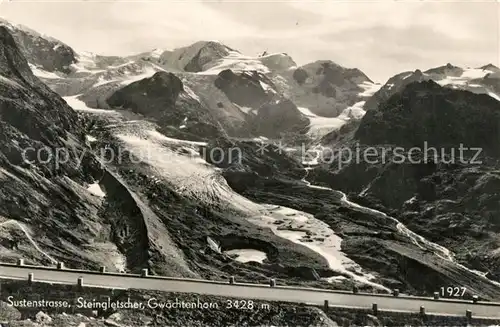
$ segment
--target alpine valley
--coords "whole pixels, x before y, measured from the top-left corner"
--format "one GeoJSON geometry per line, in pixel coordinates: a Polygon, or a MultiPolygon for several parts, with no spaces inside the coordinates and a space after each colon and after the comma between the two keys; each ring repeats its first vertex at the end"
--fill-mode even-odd
{"type": "Polygon", "coordinates": [[[238,281],[263,282],[275,277],[277,283],[335,289],[351,289],[354,284],[363,291],[387,293],[395,288],[410,295],[430,295],[444,286],[458,285],[486,300],[500,300],[500,69],[492,64],[471,68],[447,64],[436,68],[403,72],[379,85],[357,68],[346,68],[330,60],[320,60],[300,66],[286,53],[246,55],[218,41],[203,41],[173,50],[156,50],[125,57],[76,52],[69,45],[21,26],[2,21],[0,28],[0,261],[14,262],[21,257],[32,264],[51,265],[61,261],[71,268],[97,269],[104,265],[111,271],[140,272],[144,267],[159,275],[222,280],[234,275],[238,281]],[[419,163],[390,161],[394,147],[421,147],[425,144],[440,150],[431,158],[420,153],[411,157],[419,163]],[[344,159],[339,151],[369,148],[386,149],[374,155],[376,163],[344,159]],[[465,161],[450,160],[452,153],[462,145],[483,151],[465,151],[465,161]]]}

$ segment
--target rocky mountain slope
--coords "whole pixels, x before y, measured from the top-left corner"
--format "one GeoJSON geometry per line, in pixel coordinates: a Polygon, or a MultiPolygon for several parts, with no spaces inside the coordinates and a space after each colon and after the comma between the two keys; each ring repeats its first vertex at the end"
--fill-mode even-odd
{"type": "MultiPolygon", "coordinates": [[[[497,224],[495,218],[500,208],[496,184],[498,180],[498,142],[500,114],[500,102],[486,94],[475,94],[471,92],[442,86],[429,80],[411,83],[366,114],[357,128],[353,130],[350,137],[337,144],[354,153],[361,153],[360,160],[352,160],[341,163],[337,160],[316,171],[316,179],[343,190],[360,203],[391,214],[414,231],[428,239],[451,250],[456,261],[499,282],[497,224]]],[[[380,257],[374,261],[360,251],[355,255],[372,267],[380,264],[380,257]]]]}
{"type": "Polygon", "coordinates": [[[72,48],[65,44],[48,36],[44,36],[24,26],[16,26],[0,18],[0,24],[6,27],[15,39],[21,51],[26,57],[30,59],[29,62],[34,70],[40,69],[47,72],[54,73],[54,72],[67,73],[71,72],[70,66],[77,62],[76,54],[72,48]]]}
{"type": "Polygon", "coordinates": [[[78,53],[63,43],[38,34],[25,27],[3,22],[12,32],[36,75],[62,96],[77,96],[91,108],[110,108],[106,100],[122,87],[153,75],[158,72],[169,72],[181,80],[185,94],[197,101],[211,113],[226,132],[232,137],[261,137],[275,138],[297,130],[315,138],[337,129],[351,119],[359,119],[364,114],[363,105],[368,96],[380,87],[359,70],[344,68],[331,61],[319,61],[298,67],[291,57],[284,53],[270,54],[264,53],[258,56],[247,56],[217,41],[201,41],[186,47],[168,51],[158,49],[128,57],[101,56],[89,53],[78,53]],[[255,98],[249,102],[240,97],[255,98]],[[279,99],[288,100],[276,105],[279,99]],[[265,121],[268,126],[260,128],[265,121]]]}

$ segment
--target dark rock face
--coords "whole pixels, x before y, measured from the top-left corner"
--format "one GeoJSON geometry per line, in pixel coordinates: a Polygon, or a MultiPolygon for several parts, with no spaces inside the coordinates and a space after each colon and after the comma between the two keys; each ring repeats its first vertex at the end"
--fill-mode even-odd
{"type": "Polygon", "coordinates": [[[217,121],[211,116],[209,110],[196,100],[185,96],[184,87],[182,82],[175,74],[163,72],[158,72],[153,76],[131,84],[113,93],[107,100],[109,107],[129,109],[150,118],[157,120],[163,132],[171,136],[193,140],[201,140],[221,136],[224,132],[217,121]]]}
{"type": "Polygon", "coordinates": [[[286,99],[278,102],[279,103],[274,102],[268,103],[259,108],[257,115],[252,120],[252,129],[256,135],[262,135],[268,137],[279,137],[283,133],[290,131],[300,134],[300,132],[305,133],[309,124],[309,120],[303,116],[296,106],[292,101],[286,99]]]}
{"type": "MultiPolygon", "coordinates": [[[[259,107],[271,99],[271,97],[263,88],[259,81],[266,78],[255,71],[254,73],[247,72],[237,74],[228,69],[223,71],[218,74],[218,78],[214,82],[216,87],[223,91],[231,101],[239,105],[253,108],[257,108],[259,107]]],[[[272,84],[271,80],[267,82],[272,84]]]]}
{"type": "Polygon", "coordinates": [[[300,68],[298,68],[294,71],[293,76],[293,77],[297,83],[301,85],[304,84],[309,75],[307,73],[304,69],[300,68]]]}
{"type": "Polygon", "coordinates": [[[255,136],[278,137],[285,132],[298,132],[298,134],[305,133],[309,123],[308,119],[303,116],[294,103],[290,100],[283,98],[274,91],[274,84],[264,75],[257,72],[253,72],[235,73],[230,70],[223,70],[218,76],[214,83],[216,87],[222,90],[230,100],[240,106],[249,107],[255,109],[249,114],[248,121],[250,130],[255,136]]]}
{"type": "Polygon", "coordinates": [[[366,81],[370,81],[362,72],[357,69],[346,69],[332,62],[326,61],[327,62],[322,62],[316,73],[318,75],[323,76],[323,77],[318,86],[314,88],[315,93],[320,93],[327,97],[336,98],[336,88],[343,87],[347,82],[352,84],[349,86],[356,88],[357,86],[356,82],[366,81]]]}
{"type": "Polygon", "coordinates": [[[475,95],[466,91],[456,91],[442,87],[432,81],[418,83],[414,83],[407,86],[404,91],[392,97],[375,111],[366,113],[355,136],[363,143],[372,145],[381,144],[392,144],[407,147],[418,146],[423,148],[425,141],[430,147],[447,148],[459,148],[461,143],[468,148],[482,147],[484,151],[494,155],[499,154],[497,137],[500,132],[500,103],[487,95],[475,95]]]}
{"type": "Polygon", "coordinates": [[[115,92],[107,101],[110,106],[115,107],[120,107],[129,108],[138,113],[145,115],[159,115],[164,110],[174,105],[177,100],[180,93],[183,89],[182,81],[172,73],[159,72],[154,74],[151,78],[144,79],[129,85],[115,92]],[[140,104],[152,98],[156,100],[154,105],[142,106],[140,104]]]}
{"type": "Polygon", "coordinates": [[[404,72],[396,75],[390,78],[383,87],[378,90],[375,94],[366,101],[364,108],[366,111],[373,110],[377,109],[378,105],[383,102],[387,101],[390,97],[403,89],[407,85],[413,82],[423,81],[431,79],[429,77],[424,75],[418,68],[415,72],[404,72]]]}
{"type": "MultiPolygon", "coordinates": [[[[5,22],[14,38],[24,56],[29,62],[41,67],[45,70],[51,72],[60,71],[58,72],[69,73],[70,71],[69,66],[77,61],[75,57],[75,53],[71,47],[57,40],[44,37],[35,32],[25,28],[19,28],[11,25],[5,22]]],[[[0,26],[2,22],[0,19],[0,26]]]]}

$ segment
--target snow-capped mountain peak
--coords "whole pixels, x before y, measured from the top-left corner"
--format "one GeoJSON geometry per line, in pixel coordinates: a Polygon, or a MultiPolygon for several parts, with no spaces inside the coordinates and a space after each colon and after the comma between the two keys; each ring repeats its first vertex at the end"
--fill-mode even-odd
{"type": "Polygon", "coordinates": [[[429,69],[423,72],[418,69],[414,72],[404,72],[391,77],[377,93],[367,101],[365,109],[369,110],[376,109],[379,103],[384,101],[407,85],[413,82],[431,80],[442,86],[457,89],[467,90],[474,93],[481,94],[486,94],[495,99],[500,101],[500,71],[496,66],[489,64],[476,68],[465,68],[453,65],[449,63],[445,65],[429,69]]]}

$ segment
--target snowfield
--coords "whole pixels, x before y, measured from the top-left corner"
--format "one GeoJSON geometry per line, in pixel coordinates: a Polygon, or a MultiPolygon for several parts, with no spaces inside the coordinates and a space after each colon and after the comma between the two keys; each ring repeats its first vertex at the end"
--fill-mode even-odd
{"type": "Polygon", "coordinates": [[[259,57],[253,57],[244,55],[236,51],[230,51],[229,55],[217,61],[215,65],[204,71],[197,73],[199,74],[218,75],[222,70],[230,69],[236,72],[249,71],[256,71],[265,74],[270,72],[269,68],[263,64],[259,57]]]}
{"type": "Polygon", "coordinates": [[[359,120],[364,116],[366,112],[363,108],[365,101],[360,101],[349,107],[343,110],[343,111],[339,116],[335,117],[323,117],[312,113],[308,108],[300,107],[297,108],[308,118],[310,122],[308,134],[314,138],[319,138],[324,136],[331,132],[339,129],[349,121],[352,119],[359,120]]]}
{"type": "Polygon", "coordinates": [[[495,99],[500,101],[500,94],[495,93],[490,88],[473,82],[475,80],[481,79],[485,77],[489,74],[498,74],[493,70],[488,69],[470,68],[466,68],[460,76],[442,76],[436,77],[432,75],[432,79],[436,81],[439,85],[448,87],[465,89],[475,93],[486,94],[495,99]]]}
{"type": "Polygon", "coordinates": [[[364,82],[358,85],[359,86],[365,90],[359,94],[359,96],[364,97],[370,97],[378,91],[383,85],[378,83],[376,83],[364,82]]]}
{"type": "Polygon", "coordinates": [[[75,110],[85,112],[97,114],[115,115],[120,115],[119,113],[113,110],[99,109],[91,108],[87,106],[84,102],[78,99],[81,95],[77,95],[73,96],[63,97],[63,98],[67,103],[67,104],[75,110]]]}
{"type": "Polygon", "coordinates": [[[51,79],[59,79],[62,77],[52,72],[48,72],[39,67],[36,66],[30,63],[29,65],[34,75],[40,78],[51,79]]]}

